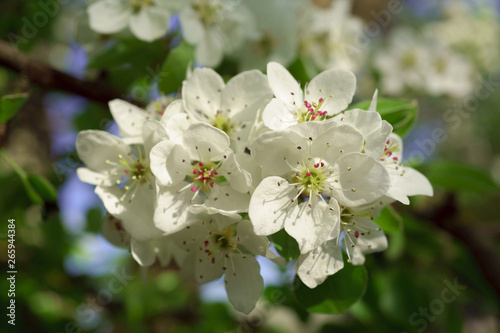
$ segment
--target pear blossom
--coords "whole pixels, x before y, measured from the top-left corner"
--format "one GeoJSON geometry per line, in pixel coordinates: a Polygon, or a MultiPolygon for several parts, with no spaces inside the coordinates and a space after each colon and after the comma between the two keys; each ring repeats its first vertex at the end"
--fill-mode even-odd
{"type": "Polygon", "coordinates": [[[387,239],[384,233],[373,221],[375,217],[379,216],[381,210],[394,200],[383,197],[375,202],[364,205],[353,207],[347,207],[340,204],[340,224],[339,233],[337,237],[322,244],[318,247],[307,253],[301,254],[295,264],[297,274],[304,284],[310,288],[314,288],[325,281],[327,277],[332,275],[344,267],[342,248],[347,254],[348,258],[348,262],[354,265],[362,265],[365,260],[365,254],[383,251],[388,247],[387,239]]]}
{"type": "Polygon", "coordinates": [[[334,2],[327,8],[321,8],[314,5],[314,1],[306,0],[302,2],[302,16],[299,17],[300,26],[299,31],[299,39],[300,49],[303,54],[311,57],[316,65],[322,70],[327,70],[331,68],[343,68],[352,71],[358,71],[365,61],[367,57],[369,48],[358,45],[354,42],[367,37],[364,34],[364,24],[361,19],[352,15],[352,7],[353,5],[351,0],[338,0],[334,2]]]}
{"type": "Polygon", "coordinates": [[[223,131],[229,136],[231,149],[236,152],[243,152],[247,146],[249,134],[257,118],[258,110],[266,105],[272,99],[272,92],[269,86],[267,78],[259,71],[255,70],[247,71],[241,73],[232,78],[225,84],[220,75],[210,68],[196,68],[188,78],[184,81],[182,91],[182,99],[184,107],[194,120],[206,122],[223,131]]]}
{"type": "Polygon", "coordinates": [[[90,22],[90,27],[98,33],[107,34],[117,33],[127,27],[129,27],[133,34],[138,38],[145,41],[150,42],[161,37],[166,34],[169,26],[169,18],[178,7],[177,1],[159,0],[99,0],[88,6],[88,11],[90,22]]]}
{"type": "Polygon", "coordinates": [[[262,118],[265,125],[272,130],[281,130],[298,123],[313,121],[323,121],[344,110],[352,100],[356,87],[356,79],[353,73],[347,70],[341,69],[332,69],[325,71],[314,77],[308,85],[306,84],[304,94],[301,89],[300,85],[286,69],[281,64],[270,62],[267,67],[267,73],[270,85],[275,97],[265,108],[262,115],[262,118]]]}
{"type": "Polygon", "coordinates": [[[381,88],[386,94],[393,95],[400,95],[405,89],[422,90],[425,88],[425,74],[428,70],[429,59],[431,50],[430,45],[413,31],[405,28],[401,28],[393,31],[389,38],[389,44],[385,50],[378,51],[375,55],[374,62],[374,66],[380,71],[381,77],[381,88]]]}
{"type": "Polygon", "coordinates": [[[251,185],[251,178],[248,172],[241,168],[229,146],[229,137],[222,131],[206,123],[197,123],[190,126],[183,135],[181,143],[171,140],[165,140],[157,144],[151,151],[151,170],[156,177],[158,188],[158,196],[157,203],[154,209],[154,218],[156,226],[168,234],[178,231],[184,227],[187,222],[189,209],[194,209],[202,207],[215,212],[232,213],[247,212],[250,196],[248,192],[251,185]]]}
{"type": "Polygon", "coordinates": [[[239,48],[248,37],[252,35],[255,30],[253,18],[246,7],[242,4],[226,0],[188,0],[186,6],[180,11],[180,18],[185,40],[189,43],[195,45],[195,59],[197,63],[206,66],[215,67],[222,61],[224,54],[230,53],[239,48]]]}
{"type": "Polygon", "coordinates": [[[124,228],[122,222],[113,216],[108,214],[106,218],[104,219],[102,227],[102,235],[111,243],[116,246],[121,247],[130,248],[132,256],[140,266],[147,267],[153,265],[157,258],[161,266],[167,266],[173,259],[178,265],[182,265],[186,256],[185,252],[179,248],[171,237],[161,237],[143,241],[139,241],[132,238],[124,228]]]}
{"type": "Polygon", "coordinates": [[[396,133],[391,133],[387,138],[387,140],[384,145],[384,149],[383,154],[380,158],[380,162],[386,167],[390,177],[390,187],[386,194],[389,197],[399,201],[404,204],[410,204],[408,196],[420,195],[433,196],[433,190],[432,186],[427,178],[415,169],[402,165],[403,145],[402,139],[396,133]]]}
{"type": "Polygon", "coordinates": [[[361,152],[363,147],[363,137],[353,126],[332,122],[307,122],[290,127],[286,130],[269,132],[261,135],[255,140],[251,151],[257,164],[261,166],[266,177],[254,191],[250,202],[249,215],[257,235],[270,235],[284,228],[288,234],[297,240],[302,254],[308,252],[325,242],[338,236],[340,218],[339,205],[355,206],[371,202],[383,196],[389,188],[389,175],[383,166],[375,159],[361,152]]]}
{"type": "Polygon", "coordinates": [[[284,258],[278,257],[269,249],[270,243],[266,237],[258,236],[253,233],[251,223],[247,220],[241,220],[240,215],[223,215],[217,214],[213,215],[199,214],[194,219],[186,228],[174,235],[181,247],[187,251],[194,265],[194,276],[199,283],[205,283],[216,279],[224,275],[224,280],[229,300],[238,311],[249,313],[255,306],[263,290],[263,280],[260,274],[260,266],[254,256],[259,255],[264,256],[281,265],[285,263],[284,258]]]}
{"type": "MultiPolygon", "coordinates": [[[[149,120],[159,121],[162,119],[166,109],[175,99],[172,98],[163,97],[152,102],[144,109],[130,103],[124,100],[118,99],[114,99],[108,103],[111,113],[118,126],[120,135],[129,143],[142,143],[142,132],[144,123],[149,120]]],[[[162,123],[166,122],[166,116],[162,123]]]]}
{"type": "Polygon", "coordinates": [[[293,32],[297,30],[297,22],[295,12],[296,6],[288,0],[250,0],[245,2],[245,4],[255,18],[256,24],[256,32],[255,36],[250,36],[248,42],[244,43],[240,49],[233,54],[233,57],[238,59],[241,70],[257,69],[261,70],[265,70],[267,63],[271,61],[277,62],[285,66],[289,65],[296,57],[298,44],[296,34],[293,32]]]}
{"type": "Polygon", "coordinates": [[[109,213],[121,221],[125,230],[135,239],[141,241],[149,240],[161,236],[161,232],[153,225],[153,214],[156,198],[155,179],[151,172],[149,162],[149,153],[153,145],[162,140],[168,138],[162,125],[154,121],[146,121],[143,126],[143,143],[129,145],[121,139],[103,131],[90,130],[80,132],[77,139],[76,146],[79,157],[87,166],[78,169],[77,174],[82,181],[96,185],[95,193],[100,197],[109,213]]]}

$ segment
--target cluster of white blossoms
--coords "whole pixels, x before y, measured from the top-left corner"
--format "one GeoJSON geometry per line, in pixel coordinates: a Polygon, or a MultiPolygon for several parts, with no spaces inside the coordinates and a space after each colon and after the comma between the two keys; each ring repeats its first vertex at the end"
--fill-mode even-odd
{"type": "Polygon", "coordinates": [[[362,35],[363,27],[362,21],[351,14],[352,0],[338,0],[326,8],[320,7],[312,0],[182,0],[97,0],[88,7],[90,27],[95,31],[102,34],[115,34],[128,28],[139,39],[150,42],[166,35],[173,15],[178,15],[182,34],[185,41],[195,47],[195,61],[204,66],[217,67],[225,56],[238,60],[239,70],[256,69],[264,70],[267,63],[273,61],[288,65],[295,60],[298,52],[312,58],[320,70],[341,66],[351,70],[357,70],[365,60],[368,50],[356,47],[351,43],[362,35]]]}
{"type": "Polygon", "coordinates": [[[405,28],[401,28],[398,30],[394,30],[390,36],[387,47],[377,52],[374,57],[374,66],[381,74],[381,86],[385,93],[396,96],[408,91],[427,94],[433,96],[449,96],[453,98],[462,98],[472,92],[477,74],[472,62],[466,57],[441,43],[430,35],[424,36],[415,31],[405,28]]]}
{"type": "Polygon", "coordinates": [[[384,250],[387,246],[386,236],[373,221],[382,208],[395,201],[407,204],[411,195],[432,195],[432,187],[426,178],[417,171],[402,164],[402,141],[376,110],[376,93],[369,110],[346,110],[356,90],[356,78],[349,70],[331,69],[317,76],[303,88],[281,64],[268,63],[267,76],[256,70],[243,72],[226,82],[211,68],[197,68],[190,72],[182,87],[181,97],[176,100],[164,99],[154,102],[144,110],[117,99],[109,104],[120,131],[120,138],[99,130],[82,131],[77,138],[77,152],[86,166],[77,170],[80,180],[94,185],[109,214],[102,231],[112,243],[129,247],[135,260],[142,266],[149,266],[157,262],[167,266],[173,259],[184,273],[203,283],[223,276],[229,300],[237,310],[247,313],[253,309],[262,291],[263,282],[255,255],[264,256],[282,266],[286,261],[270,250],[271,244],[267,237],[283,229],[297,241],[301,254],[295,264],[298,277],[312,289],[343,267],[343,250],[353,265],[363,264],[365,254],[384,250]]]}

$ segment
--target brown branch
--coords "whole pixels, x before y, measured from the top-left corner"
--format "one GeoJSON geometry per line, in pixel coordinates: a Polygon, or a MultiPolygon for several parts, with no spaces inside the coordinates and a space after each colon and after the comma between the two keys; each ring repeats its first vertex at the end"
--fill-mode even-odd
{"type": "Polygon", "coordinates": [[[63,91],[78,95],[99,103],[106,104],[110,101],[118,98],[127,100],[137,105],[142,105],[139,101],[128,98],[122,93],[110,86],[98,81],[89,81],[78,79],[53,68],[37,59],[33,59],[9,45],[9,43],[0,40],[0,66],[4,67],[26,76],[29,81],[42,87],[49,89],[54,89],[63,91]]]}

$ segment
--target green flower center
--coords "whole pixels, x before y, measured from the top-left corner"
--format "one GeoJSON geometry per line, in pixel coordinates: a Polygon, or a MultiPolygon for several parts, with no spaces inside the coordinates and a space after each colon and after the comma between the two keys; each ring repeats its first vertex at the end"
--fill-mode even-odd
{"type": "Polygon", "coordinates": [[[312,165],[314,166],[302,166],[300,170],[301,171],[297,171],[295,176],[292,181],[300,186],[298,187],[303,189],[302,193],[310,198],[311,194],[321,195],[327,184],[326,179],[327,178],[323,170],[323,162],[312,165]]]}
{"type": "Polygon", "coordinates": [[[217,23],[219,16],[218,12],[221,8],[221,4],[213,4],[208,1],[204,1],[193,4],[193,8],[198,14],[200,21],[205,25],[214,25],[217,23]]]}
{"type": "Polygon", "coordinates": [[[229,118],[225,116],[220,112],[218,112],[211,123],[213,126],[223,131],[229,136],[231,135],[233,131],[235,126],[232,122],[230,122],[229,118]]]}

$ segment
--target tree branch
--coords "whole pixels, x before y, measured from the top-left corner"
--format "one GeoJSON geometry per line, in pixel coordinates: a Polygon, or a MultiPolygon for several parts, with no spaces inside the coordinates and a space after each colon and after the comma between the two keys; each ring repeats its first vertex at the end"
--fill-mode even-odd
{"type": "Polygon", "coordinates": [[[33,59],[12,47],[6,42],[0,40],[0,66],[4,67],[26,76],[29,81],[42,87],[49,89],[54,89],[63,91],[78,95],[99,103],[105,104],[114,99],[125,99],[134,104],[141,105],[142,103],[136,100],[128,98],[125,94],[118,91],[114,88],[99,81],[89,81],[78,79],[53,68],[39,60],[33,59]]]}

